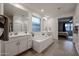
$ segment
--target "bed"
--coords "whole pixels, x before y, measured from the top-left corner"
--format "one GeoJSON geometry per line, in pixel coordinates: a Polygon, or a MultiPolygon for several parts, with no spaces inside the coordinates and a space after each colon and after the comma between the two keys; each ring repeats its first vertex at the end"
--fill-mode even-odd
{"type": "Polygon", "coordinates": [[[68,36],[68,32],[58,32],[58,36],[63,36],[67,38],[68,36]]]}

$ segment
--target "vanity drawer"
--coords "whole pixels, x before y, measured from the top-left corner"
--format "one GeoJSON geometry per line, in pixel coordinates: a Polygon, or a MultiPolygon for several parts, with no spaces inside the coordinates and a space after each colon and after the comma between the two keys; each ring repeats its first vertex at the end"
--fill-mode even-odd
{"type": "Polygon", "coordinates": [[[28,40],[28,48],[29,50],[32,46],[32,40],[28,40]]]}
{"type": "Polygon", "coordinates": [[[13,37],[14,38],[9,38],[9,40],[4,42],[6,43],[5,44],[13,42],[19,40],[17,38],[13,37]]]}
{"type": "Polygon", "coordinates": [[[4,42],[7,43],[13,42],[19,40],[24,40],[28,38],[25,36],[19,36],[17,37],[12,37],[8,39],[10,40],[6,41],[4,42]]]}

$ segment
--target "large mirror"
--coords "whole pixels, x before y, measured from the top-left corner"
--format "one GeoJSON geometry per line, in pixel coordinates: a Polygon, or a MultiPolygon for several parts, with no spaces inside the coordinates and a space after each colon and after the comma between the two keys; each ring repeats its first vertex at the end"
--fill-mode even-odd
{"type": "Polygon", "coordinates": [[[42,21],[43,19],[42,23],[43,23],[42,27],[43,25],[43,31],[47,32],[48,31],[48,27],[46,26],[48,26],[47,22],[47,18],[43,17],[42,21]]]}
{"type": "MultiPolygon", "coordinates": [[[[5,3],[4,6],[4,15],[6,15],[9,19],[9,32],[27,32],[27,30],[28,26],[27,26],[30,18],[29,17],[29,12],[27,11],[22,10],[11,5],[7,3],[5,3]]],[[[28,28],[28,30],[29,30],[29,29],[28,28]]]]}

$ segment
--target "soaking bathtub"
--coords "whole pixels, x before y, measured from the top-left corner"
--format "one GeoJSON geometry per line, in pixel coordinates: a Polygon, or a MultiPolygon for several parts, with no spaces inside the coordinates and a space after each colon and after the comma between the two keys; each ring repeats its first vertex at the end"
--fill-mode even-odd
{"type": "Polygon", "coordinates": [[[40,35],[42,36],[37,36],[33,38],[33,48],[36,52],[40,53],[44,51],[47,47],[53,43],[53,39],[52,36],[44,36],[40,35]]]}

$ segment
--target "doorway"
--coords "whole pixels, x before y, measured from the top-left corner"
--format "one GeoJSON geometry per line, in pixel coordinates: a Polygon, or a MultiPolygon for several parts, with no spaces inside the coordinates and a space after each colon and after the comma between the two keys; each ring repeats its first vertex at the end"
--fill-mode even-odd
{"type": "Polygon", "coordinates": [[[72,40],[73,32],[73,20],[72,22],[73,17],[71,15],[70,17],[66,17],[60,18],[58,20],[58,38],[61,39],[59,38],[64,38],[64,39],[72,41],[73,39],[72,40]]]}

